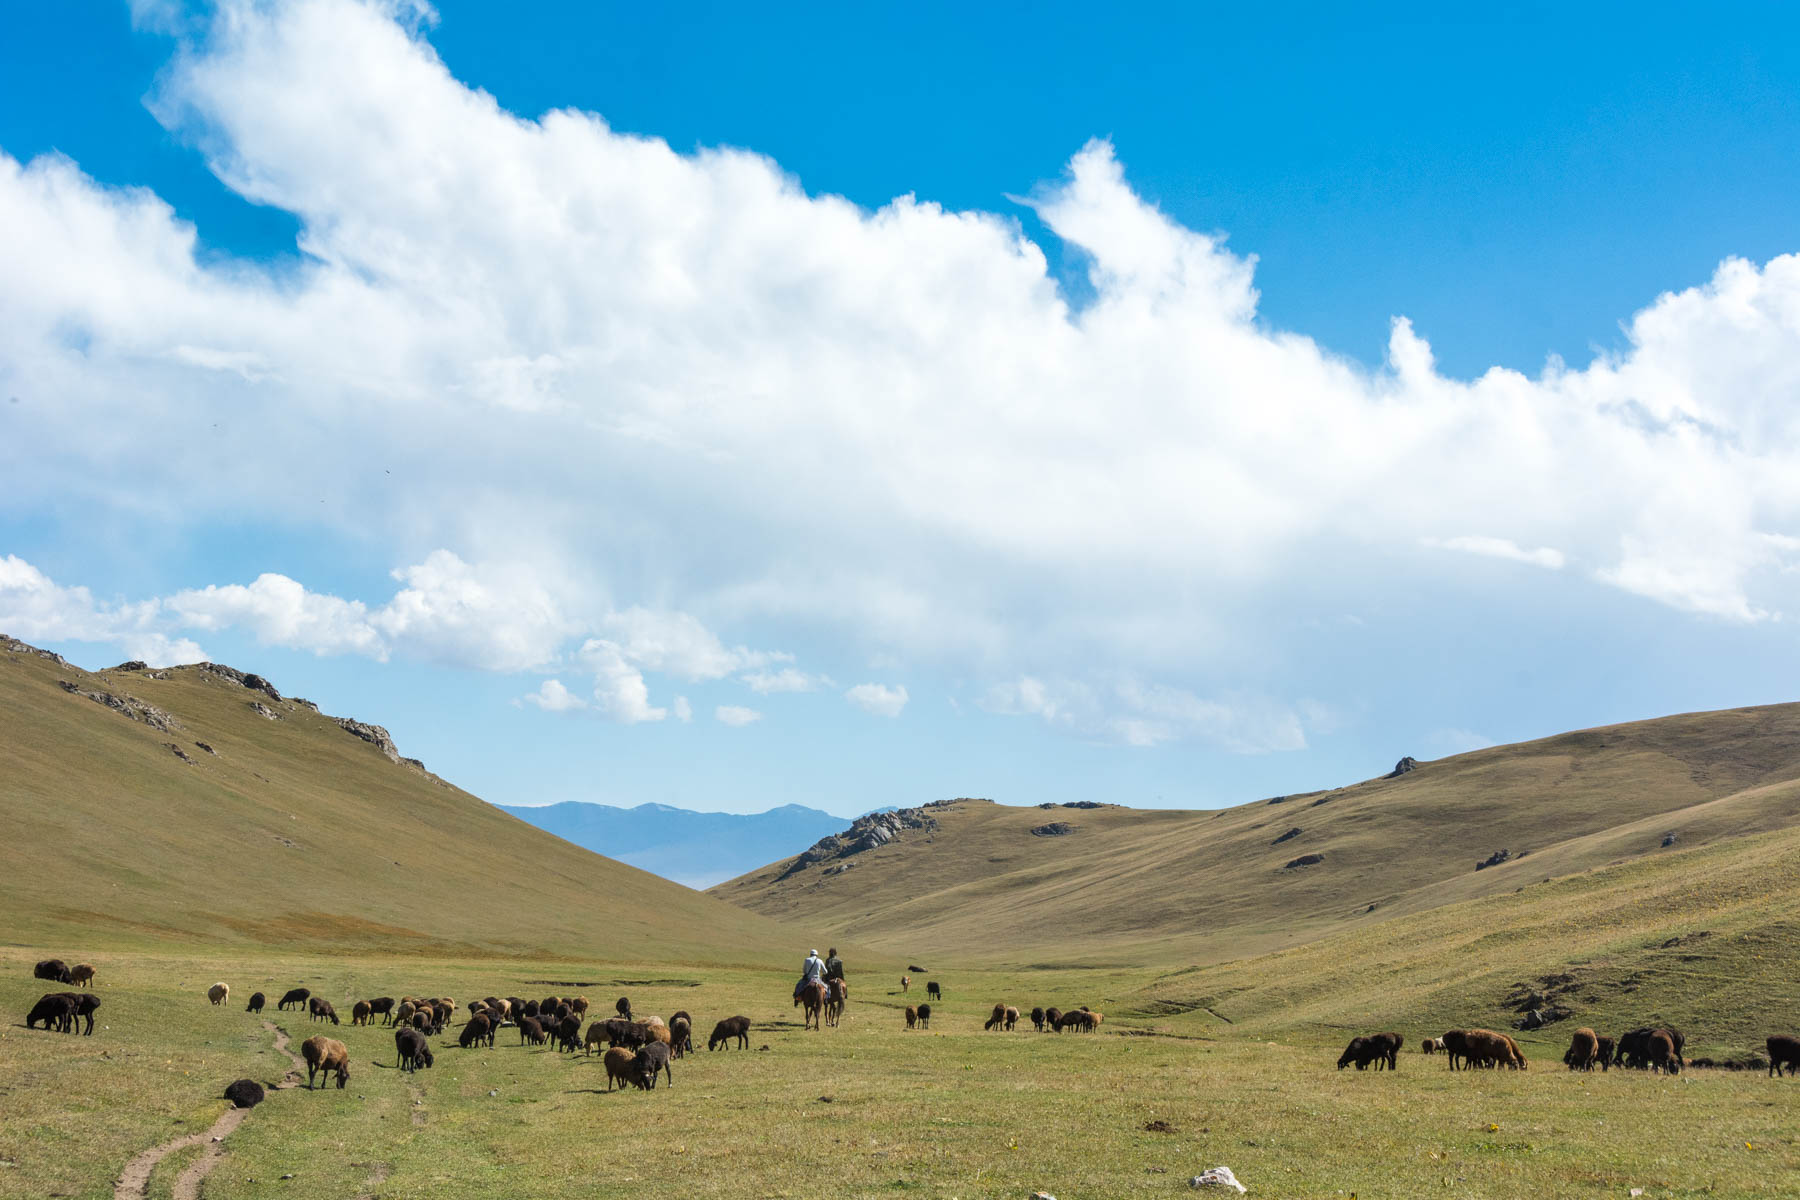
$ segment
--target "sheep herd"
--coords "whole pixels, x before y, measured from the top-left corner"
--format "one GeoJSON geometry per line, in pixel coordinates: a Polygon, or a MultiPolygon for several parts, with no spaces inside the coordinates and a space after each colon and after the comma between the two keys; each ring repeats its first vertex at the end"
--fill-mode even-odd
{"type": "MultiPolygon", "coordinates": [[[[1614,1066],[1674,1075],[1686,1065],[1684,1033],[1671,1027],[1637,1027],[1618,1037],[1600,1035],[1588,1027],[1577,1028],[1561,1061],[1572,1071],[1607,1070],[1614,1066]]],[[[1424,1055],[1444,1054],[1450,1069],[1487,1068],[1529,1069],[1527,1060],[1512,1036],[1487,1029],[1450,1030],[1440,1037],[1426,1037],[1419,1047],[1424,1055]]],[[[1339,1070],[1352,1065],[1359,1069],[1395,1069],[1404,1040],[1398,1033],[1387,1032],[1353,1037],[1336,1063],[1339,1070]]],[[[1800,1038],[1776,1034],[1766,1040],[1769,1076],[1800,1073],[1800,1038]]]]}

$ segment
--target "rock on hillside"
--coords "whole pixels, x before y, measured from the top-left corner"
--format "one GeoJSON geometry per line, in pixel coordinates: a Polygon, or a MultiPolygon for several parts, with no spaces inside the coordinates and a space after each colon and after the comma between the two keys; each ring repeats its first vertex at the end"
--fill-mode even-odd
{"type": "Polygon", "coordinates": [[[857,819],[844,833],[827,836],[799,855],[776,881],[784,880],[811,866],[843,859],[902,838],[907,831],[935,831],[938,827],[937,819],[926,812],[927,807],[899,809],[869,814],[857,819]]]}

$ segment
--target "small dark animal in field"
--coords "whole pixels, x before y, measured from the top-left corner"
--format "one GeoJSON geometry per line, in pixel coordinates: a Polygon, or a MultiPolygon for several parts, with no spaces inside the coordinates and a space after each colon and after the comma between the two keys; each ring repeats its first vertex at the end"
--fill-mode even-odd
{"type": "Polygon", "coordinates": [[[310,998],[308,1002],[308,1008],[310,1019],[315,1020],[330,1020],[333,1025],[341,1024],[333,1006],[328,1000],[316,996],[310,998]]]}
{"type": "Polygon", "coordinates": [[[75,1007],[73,999],[66,993],[44,994],[27,1014],[26,1028],[33,1028],[37,1022],[42,1021],[46,1031],[68,1032],[72,1026],[75,1007]]]}
{"type": "Polygon", "coordinates": [[[1574,1032],[1569,1049],[1565,1053],[1563,1060],[1570,1071],[1592,1071],[1598,1057],[1598,1035],[1590,1028],[1583,1027],[1574,1032]]]}
{"type": "Polygon", "coordinates": [[[1062,1014],[1057,1023],[1058,1033],[1068,1028],[1078,1032],[1092,1031],[1100,1022],[1100,1016],[1084,1009],[1079,1009],[1062,1014]]]}
{"type": "Polygon", "coordinates": [[[410,1073],[421,1066],[429,1068],[433,1065],[433,1057],[425,1034],[413,1028],[401,1027],[395,1031],[395,1043],[399,1068],[410,1073]]]}
{"type": "Polygon", "coordinates": [[[915,1028],[917,1020],[917,1009],[911,1005],[907,1005],[904,1009],[905,1028],[910,1029],[915,1028]]]}
{"type": "Polygon", "coordinates": [[[1044,1016],[1046,1024],[1052,1030],[1058,1030],[1058,1024],[1062,1015],[1061,1010],[1053,1006],[1044,1010],[1044,1016]]]}
{"type": "Polygon", "coordinates": [[[589,1025],[584,1038],[584,1055],[591,1055],[596,1047],[604,1043],[610,1047],[613,1044],[603,1021],[594,1021],[589,1025]]]}
{"type": "Polygon", "coordinates": [[[217,982],[208,989],[207,994],[210,1003],[215,1006],[221,1005],[228,1001],[230,990],[229,985],[223,982],[217,982]]]}
{"type": "Polygon", "coordinates": [[[1603,1072],[1607,1071],[1616,1060],[1616,1042],[1613,1037],[1602,1035],[1597,1037],[1597,1060],[1603,1072]]]}
{"type": "Polygon", "coordinates": [[[265,1089],[256,1081],[246,1078],[237,1080],[227,1086],[223,1094],[225,1098],[231,1101],[236,1108],[244,1109],[253,1108],[265,1099],[265,1089]]]}
{"type": "Polygon", "coordinates": [[[988,1020],[984,1022],[984,1031],[991,1031],[1002,1026],[1005,1022],[1007,1007],[1004,1003],[996,1003],[993,1007],[991,1014],[988,1020]]]}
{"type": "Polygon", "coordinates": [[[91,964],[79,963],[69,969],[70,978],[68,982],[78,987],[84,987],[91,986],[95,975],[95,969],[91,964]]]}
{"type": "Polygon", "coordinates": [[[1678,1074],[1681,1068],[1682,1060],[1675,1047],[1671,1032],[1665,1029],[1659,1029],[1651,1035],[1647,1051],[1647,1056],[1650,1066],[1654,1071],[1678,1074]]]}
{"type": "Polygon", "coordinates": [[[63,995],[69,999],[73,1005],[71,1025],[63,1031],[73,1033],[73,1023],[75,1019],[85,1018],[84,1036],[91,1036],[94,1022],[93,1013],[102,1003],[98,997],[88,992],[73,993],[66,991],[63,995]]]}
{"type": "Polygon", "coordinates": [[[589,1001],[584,997],[578,996],[568,1001],[571,1012],[576,1016],[585,1018],[589,1010],[589,1001]]]}
{"type": "Polygon", "coordinates": [[[909,992],[911,979],[909,975],[902,975],[900,982],[901,990],[903,994],[909,992]]]}
{"type": "Polygon", "coordinates": [[[265,994],[259,991],[252,994],[250,998],[245,1011],[252,1013],[258,1013],[262,1012],[266,1002],[265,994]]]}
{"type": "Polygon", "coordinates": [[[1032,1009],[1030,1013],[1030,1017],[1036,1030],[1041,1032],[1045,1029],[1046,1014],[1045,1009],[1040,1006],[1032,1009]]]}
{"type": "Polygon", "coordinates": [[[738,1048],[748,1049],[748,1031],[751,1026],[751,1020],[746,1016],[739,1015],[719,1021],[715,1026],[709,1039],[709,1051],[722,1047],[729,1048],[735,1040],[738,1048]]]}
{"type": "Polygon", "coordinates": [[[426,1012],[422,1010],[414,1013],[410,1020],[411,1027],[422,1033],[428,1034],[434,1032],[436,1027],[433,1017],[426,1012]]]}
{"type": "Polygon", "coordinates": [[[1440,1047],[1439,1039],[1427,1037],[1423,1039],[1420,1048],[1422,1053],[1429,1055],[1435,1054],[1440,1047]]]}
{"type": "Polygon", "coordinates": [[[1342,1070],[1353,1063],[1358,1070],[1365,1070],[1370,1063],[1376,1060],[1379,1053],[1366,1036],[1357,1036],[1352,1038],[1337,1062],[1337,1069],[1342,1070]]]}
{"type": "Polygon", "coordinates": [[[298,1008],[304,1005],[311,997],[310,989],[303,987],[292,989],[283,995],[277,1006],[281,1010],[286,1010],[291,1006],[298,1008]]]}
{"type": "Polygon", "coordinates": [[[1013,1031],[1020,1017],[1019,1010],[1013,1006],[1007,1006],[1005,1013],[1005,1017],[1004,1026],[1006,1031],[1013,1031]]]}
{"type": "Polygon", "coordinates": [[[523,1014],[529,1017],[536,1018],[539,1014],[541,1010],[538,1000],[529,1000],[524,1004],[523,1014]]]}
{"type": "Polygon", "coordinates": [[[672,1071],[670,1067],[670,1051],[668,1046],[659,1042],[653,1042],[637,1053],[634,1064],[636,1080],[640,1086],[652,1091],[656,1085],[656,1079],[659,1072],[665,1075],[672,1088],[672,1071]]]}
{"type": "Polygon", "coordinates": [[[931,1015],[931,1007],[929,1003],[917,1005],[917,1016],[919,1027],[923,1029],[928,1028],[931,1015]]]}
{"type": "Polygon", "coordinates": [[[518,1020],[517,1025],[520,1035],[520,1044],[542,1045],[547,1040],[542,1025],[535,1016],[522,1016],[518,1020]]]}
{"type": "Polygon", "coordinates": [[[1769,1076],[1774,1077],[1786,1073],[1791,1074],[1800,1073],[1800,1038],[1788,1035],[1773,1035],[1768,1037],[1766,1043],[1769,1058],[1769,1076]]]}
{"type": "Polygon", "coordinates": [[[942,998],[941,988],[938,982],[934,981],[927,981],[927,994],[930,999],[941,1000],[942,998]]]}
{"type": "Polygon", "coordinates": [[[353,1005],[352,1016],[352,1026],[365,1026],[369,1024],[372,1015],[372,1011],[367,1001],[358,1001],[353,1005]]]}
{"type": "Polygon", "coordinates": [[[627,997],[622,996],[615,1002],[615,1010],[618,1015],[628,1021],[632,1019],[632,1014],[630,1002],[627,997]]]}
{"type": "Polygon", "coordinates": [[[434,1003],[431,1008],[431,1032],[438,1033],[447,1027],[454,1010],[454,1004],[440,1001],[434,1003]]]}
{"type": "Polygon", "coordinates": [[[622,1087],[630,1083],[635,1073],[634,1067],[635,1055],[631,1050],[620,1047],[614,1047],[607,1050],[603,1059],[608,1078],[607,1091],[613,1091],[615,1082],[622,1087]]]}
{"type": "Polygon", "coordinates": [[[390,1024],[395,1003],[393,997],[379,997],[367,1001],[371,1014],[383,1016],[383,1024],[390,1024]]]}
{"type": "Polygon", "coordinates": [[[459,1045],[465,1049],[484,1042],[491,1047],[493,1040],[493,1027],[485,1013],[476,1013],[466,1022],[459,1034],[459,1045]]]}
{"type": "Polygon", "coordinates": [[[1398,1033],[1384,1032],[1368,1036],[1370,1043],[1379,1050],[1381,1061],[1376,1063],[1377,1069],[1397,1069],[1398,1056],[1405,1041],[1398,1033]]]}
{"type": "Polygon", "coordinates": [[[1656,1058],[1652,1051],[1652,1041],[1657,1033],[1665,1033],[1673,1046],[1675,1059],[1679,1062],[1683,1052],[1685,1040],[1681,1032],[1665,1027],[1638,1027],[1619,1037],[1618,1060],[1622,1065],[1637,1069],[1645,1069],[1656,1065],[1656,1058]]]}
{"type": "Polygon", "coordinates": [[[691,1022],[686,1015],[676,1015],[670,1025],[670,1045],[673,1057],[679,1058],[692,1051],[691,1022]]]}
{"type": "Polygon", "coordinates": [[[56,959],[38,961],[34,968],[34,978],[47,980],[66,984],[71,982],[70,967],[62,960],[56,959]]]}
{"type": "Polygon", "coordinates": [[[328,1077],[335,1073],[338,1088],[343,1090],[349,1076],[347,1047],[341,1041],[321,1036],[316,1036],[306,1040],[302,1046],[302,1055],[308,1066],[308,1088],[312,1089],[315,1073],[328,1077]]]}
{"type": "Polygon", "coordinates": [[[559,1051],[566,1051],[573,1053],[581,1050],[581,1019],[572,1014],[563,1018],[556,1027],[557,1046],[559,1051]]]}

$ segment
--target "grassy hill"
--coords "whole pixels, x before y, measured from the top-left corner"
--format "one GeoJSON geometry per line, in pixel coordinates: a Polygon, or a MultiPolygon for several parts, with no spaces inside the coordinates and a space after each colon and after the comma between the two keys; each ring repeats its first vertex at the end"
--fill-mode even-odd
{"type": "Polygon", "coordinates": [[[376,727],[346,724],[249,676],[205,666],[87,672],[10,639],[0,641],[0,799],[9,826],[0,846],[0,901],[12,943],[67,947],[70,957],[98,945],[170,942],[431,954],[556,954],[706,962],[791,958],[805,936],[784,933],[775,922],[562,841],[496,809],[405,760],[376,727]]]}
{"type": "Polygon", "coordinates": [[[1800,704],[1684,715],[1585,731],[1423,763],[1409,773],[1319,793],[1279,798],[1212,812],[1146,811],[1114,806],[1019,808],[967,799],[924,809],[936,828],[904,830],[889,844],[810,864],[791,858],[713,888],[713,894],[773,917],[806,916],[847,940],[917,959],[1035,964],[1210,964],[1275,951],[1616,864],[1666,857],[1689,863],[1687,851],[1792,827],[1800,816],[1800,704]],[[1481,871],[1476,863],[1504,848],[1513,857],[1481,871]]]}

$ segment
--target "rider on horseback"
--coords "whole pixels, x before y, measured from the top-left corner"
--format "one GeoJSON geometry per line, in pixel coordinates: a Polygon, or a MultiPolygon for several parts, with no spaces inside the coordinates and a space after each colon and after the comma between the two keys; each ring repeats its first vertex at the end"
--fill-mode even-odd
{"type": "Polygon", "coordinates": [[[802,990],[810,982],[818,981],[822,982],[825,976],[827,963],[819,957],[816,949],[811,949],[803,964],[801,977],[794,987],[794,1000],[798,1004],[802,990]]]}
{"type": "Polygon", "coordinates": [[[825,959],[823,979],[828,982],[834,980],[845,980],[844,965],[835,948],[830,948],[825,959]]]}

